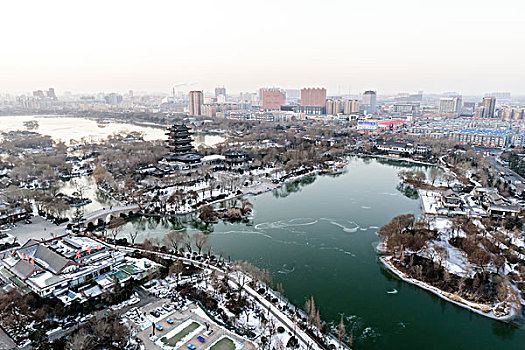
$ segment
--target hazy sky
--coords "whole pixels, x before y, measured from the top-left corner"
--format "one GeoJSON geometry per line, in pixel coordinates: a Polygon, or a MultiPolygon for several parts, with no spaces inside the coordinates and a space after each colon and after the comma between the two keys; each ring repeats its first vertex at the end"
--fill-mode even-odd
{"type": "Polygon", "coordinates": [[[65,91],[79,92],[118,91],[170,91],[174,85],[193,82],[192,86],[179,86],[177,90],[203,89],[209,91],[222,84],[230,92],[253,91],[262,86],[297,88],[308,86],[325,86],[329,93],[358,93],[366,89],[376,89],[381,93],[423,90],[429,92],[456,91],[466,94],[479,94],[491,91],[510,91],[517,94],[525,93],[525,0],[442,0],[438,1],[410,0],[337,1],[333,0],[303,1],[274,0],[242,1],[215,0],[211,1],[115,1],[111,0],[97,1],[29,1],[2,1],[0,56],[0,92],[25,92],[54,86],[59,95],[65,91]]]}

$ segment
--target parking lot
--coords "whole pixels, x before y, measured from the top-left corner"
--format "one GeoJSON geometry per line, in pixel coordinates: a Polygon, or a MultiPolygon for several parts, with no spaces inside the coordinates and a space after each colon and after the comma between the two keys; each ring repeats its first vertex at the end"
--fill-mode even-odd
{"type": "Polygon", "coordinates": [[[210,320],[198,305],[191,303],[185,305],[178,309],[174,308],[168,311],[165,306],[173,305],[170,299],[160,299],[136,311],[136,313],[141,314],[143,318],[147,319],[138,333],[138,337],[144,344],[146,349],[160,349],[161,347],[156,344],[155,340],[163,338],[176,328],[185,328],[185,322],[189,323],[193,321],[199,324],[199,327],[192,331],[188,332],[188,335],[193,333],[200,328],[201,330],[197,332],[189,339],[186,340],[174,349],[189,349],[188,345],[192,344],[196,350],[207,349],[222,336],[226,336],[244,344],[243,349],[251,350],[256,348],[251,343],[244,341],[234,334],[224,329],[210,320]],[[165,311],[159,317],[155,317],[152,313],[159,312],[161,308],[165,311]],[[155,338],[152,338],[154,326],[163,330],[155,329],[155,338]]]}

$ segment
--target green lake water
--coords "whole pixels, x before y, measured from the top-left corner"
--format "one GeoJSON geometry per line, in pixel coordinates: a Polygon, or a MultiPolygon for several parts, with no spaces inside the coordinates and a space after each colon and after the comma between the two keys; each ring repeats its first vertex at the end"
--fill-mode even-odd
{"type": "MultiPolygon", "coordinates": [[[[343,313],[348,330],[352,332],[356,349],[525,349],[525,332],[520,326],[494,321],[449,303],[424,290],[396,279],[379,264],[375,248],[378,242],[377,229],[397,215],[407,213],[421,214],[420,202],[406,197],[395,189],[399,182],[397,173],[404,168],[400,164],[369,159],[353,158],[344,174],[337,176],[319,176],[249,199],[254,205],[254,219],[249,223],[220,223],[214,225],[210,240],[214,252],[230,258],[247,260],[261,268],[269,268],[276,283],[282,283],[287,297],[294,304],[303,307],[306,299],[313,295],[321,312],[321,319],[336,325],[343,313]],[[386,293],[395,290],[396,294],[386,293]]],[[[127,224],[125,231],[140,230],[139,240],[161,237],[172,229],[180,226],[180,221],[138,218],[127,224]]],[[[198,229],[187,225],[190,234],[198,229]]]]}

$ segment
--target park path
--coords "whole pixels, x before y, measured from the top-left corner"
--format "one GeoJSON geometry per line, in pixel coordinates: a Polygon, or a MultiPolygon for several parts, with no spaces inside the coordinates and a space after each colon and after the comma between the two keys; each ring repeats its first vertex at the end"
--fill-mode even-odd
{"type": "MultiPolygon", "coordinates": [[[[257,292],[246,284],[244,287],[245,291],[266,309],[287,328],[289,332],[296,335],[300,342],[302,342],[306,349],[317,350],[321,350],[325,347],[320,346],[317,341],[301,329],[295,325],[293,321],[279,309],[274,305],[268,301],[257,292]]],[[[178,260],[197,265],[201,267],[217,271],[219,273],[224,274],[224,271],[217,267],[203,262],[193,260],[186,258],[154,251],[145,250],[140,248],[129,247],[104,243],[105,244],[115,247],[114,248],[130,252],[139,251],[145,253],[152,253],[165,259],[174,260],[178,260]]],[[[230,278],[237,284],[240,285],[233,274],[230,278]]]]}

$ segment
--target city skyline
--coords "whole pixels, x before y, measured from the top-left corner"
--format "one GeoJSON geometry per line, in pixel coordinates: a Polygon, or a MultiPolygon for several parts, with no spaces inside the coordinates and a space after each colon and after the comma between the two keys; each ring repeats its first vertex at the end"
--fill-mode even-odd
{"type": "Polygon", "coordinates": [[[524,0],[446,0],[427,2],[416,0],[287,0],[243,1],[93,0],[88,2],[27,0],[2,3],[0,84],[0,349],[249,350],[503,349],[520,349],[525,343],[525,127],[524,0]]]}
{"type": "Polygon", "coordinates": [[[509,91],[515,95],[525,94],[521,83],[525,77],[521,64],[525,49],[519,44],[524,21],[521,15],[525,5],[515,1],[504,1],[495,8],[487,2],[459,2],[445,1],[420,8],[418,1],[404,0],[394,3],[389,2],[348,4],[342,1],[329,1],[324,3],[291,1],[283,4],[271,1],[259,6],[251,6],[239,1],[230,1],[225,3],[205,2],[201,4],[157,2],[146,8],[130,2],[93,3],[88,7],[63,2],[43,3],[37,2],[4,4],[5,13],[13,13],[0,26],[7,35],[3,46],[5,51],[0,63],[0,70],[4,73],[0,85],[0,92],[17,93],[32,91],[44,86],[53,86],[58,91],[86,92],[111,91],[170,91],[180,85],[186,91],[197,89],[211,92],[218,85],[227,86],[230,93],[254,90],[259,87],[326,87],[330,95],[336,92],[358,94],[371,89],[383,94],[393,94],[400,91],[448,91],[452,88],[468,95],[479,95],[491,91],[509,91]],[[333,10],[349,16],[333,21],[333,10]],[[41,30],[47,35],[38,36],[41,30]]]}

